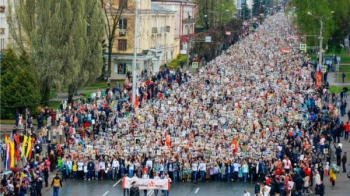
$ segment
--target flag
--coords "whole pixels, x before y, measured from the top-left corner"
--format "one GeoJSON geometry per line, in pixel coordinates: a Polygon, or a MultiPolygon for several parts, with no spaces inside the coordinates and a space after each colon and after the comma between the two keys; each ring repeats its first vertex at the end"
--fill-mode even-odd
{"type": "Polygon", "coordinates": [[[21,149],[21,157],[25,157],[26,151],[25,153],[25,148],[28,140],[28,136],[24,135],[24,138],[21,149]]]}
{"type": "Polygon", "coordinates": [[[6,146],[6,160],[5,165],[6,169],[9,169],[10,163],[10,158],[9,160],[10,154],[10,142],[8,137],[6,134],[5,138],[6,146]]]}
{"type": "Polygon", "coordinates": [[[13,137],[15,142],[15,156],[17,163],[20,161],[20,157],[19,156],[21,145],[20,146],[20,141],[18,135],[14,135],[13,137]]]}
{"type": "Polygon", "coordinates": [[[13,135],[11,132],[10,141],[10,168],[14,167],[15,165],[15,144],[14,142],[13,135]]]}
{"type": "Polygon", "coordinates": [[[32,149],[32,138],[30,137],[28,137],[28,142],[27,146],[26,157],[30,160],[29,154],[30,156],[32,149]]]}

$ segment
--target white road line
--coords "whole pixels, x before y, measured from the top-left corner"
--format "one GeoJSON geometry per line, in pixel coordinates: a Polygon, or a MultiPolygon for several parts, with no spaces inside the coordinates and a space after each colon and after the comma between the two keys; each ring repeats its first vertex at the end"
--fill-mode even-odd
{"type": "Polygon", "coordinates": [[[113,186],[114,188],[121,180],[120,178],[120,180],[116,182],[113,186]]]}
{"type": "Polygon", "coordinates": [[[103,196],[105,196],[110,192],[108,191],[104,193],[103,196]]]}
{"type": "Polygon", "coordinates": [[[151,190],[151,191],[147,193],[147,196],[150,196],[154,191],[155,190],[151,190]]]}
{"type": "Polygon", "coordinates": [[[195,192],[196,195],[199,189],[198,187],[195,192]]]}

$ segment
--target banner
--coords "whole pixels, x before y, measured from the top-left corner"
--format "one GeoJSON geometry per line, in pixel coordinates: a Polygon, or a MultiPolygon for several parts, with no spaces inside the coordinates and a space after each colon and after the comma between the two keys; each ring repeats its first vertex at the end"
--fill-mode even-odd
{"type": "Polygon", "coordinates": [[[316,88],[320,88],[322,85],[322,72],[320,71],[316,71],[316,88]]]}
{"type": "Polygon", "coordinates": [[[130,184],[134,181],[136,182],[136,186],[141,190],[145,190],[146,189],[150,190],[154,189],[163,190],[168,190],[170,187],[170,179],[145,179],[135,178],[131,178],[125,177],[127,178],[123,179],[122,187],[125,188],[129,189],[132,185],[130,184]]]}

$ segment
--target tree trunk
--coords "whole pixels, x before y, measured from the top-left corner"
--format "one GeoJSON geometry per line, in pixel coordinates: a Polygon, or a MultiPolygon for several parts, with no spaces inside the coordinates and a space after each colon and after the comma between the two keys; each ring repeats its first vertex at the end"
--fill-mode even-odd
{"type": "Polygon", "coordinates": [[[108,58],[107,62],[108,66],[108,77],[111,77],[112,70],[111,72],[112,58],[113,40],[109,40],[108,47],[108,58]]]}
{"type": "Polygon", "coordinates": [[[73,100],[75,89],[74,85],[70,84],[72,85],[69,85],[68,90],[68,104],[72,104],[73,102],[73,100]]]}
{"type": "Polygon", "coordinates": [[[41,94],[42,92],[42,96],[41,103],[45,106],[49,106],[50,102],[50,87],[49,89],[48,85],[45,85],[43,88],[41,94]]]}

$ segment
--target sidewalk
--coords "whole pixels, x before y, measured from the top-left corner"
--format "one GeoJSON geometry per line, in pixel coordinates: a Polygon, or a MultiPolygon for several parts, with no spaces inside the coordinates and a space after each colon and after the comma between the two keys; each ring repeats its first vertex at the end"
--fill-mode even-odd
{"type": "MultiPolygon", "coordinates": [[[[335,183],[335,187],[334,191],[332,191],[331,184],[329,180],[329,176],[324,175],[324,179],[323,179],[325,187],[325,195],[347,196],[349,195],[350,178],[347,178],[347,173],[343,173],[342,166],[342,164],[339,168],[340,172],[337,174],[337,178],[335,183]]],[[[346,170],[349,171],[350,167],[350,145],[349,140],[345,140],[342,136],[339,141],[343,144],[342,151],[343,152],[347,152],[347,161],[346,170]]],[[[347,115],[343,115],[345,116],[341,117],[341,121],[345,122],[349,121],[347,115]]],[[[350,96],[347,97],[347,101],[349,104],[350,100],[350,96]]],[[[350,110],[349,109],[349,106],[348,106],[346,111],[350,110]]],[[[335,152],[334,148],[333,146],[333,151],[335,152]]],[[[335,164],[335,161],[331,162],[335,164]]]]}
{"type": "Polygon", "coordinates": [[[335,82],[336,80],[335,72],[330,72],[329,74],[328,72],[327,79],[330,86],[343,86],[341,87],[346,86],[350,86],[350,83],[339,83],[335,82]]]}
{"type": "MultiPolygon", "coordinates": [[[[56,97],[49,100],[52,101],[66,101],[68,98],[68,93],[66,92],[58,92],[56,97]]],[[[100,89],[92,89],[90,90],[81,90],[77,92],[80,94],[88,93],[93,92],[95,92],[100,89]]],[[[78,96],[74,96],[73,99],[77,99],[80,97],[78,96]]],[[[104,90],[106,89],[101,89],[104,90]]]]}

